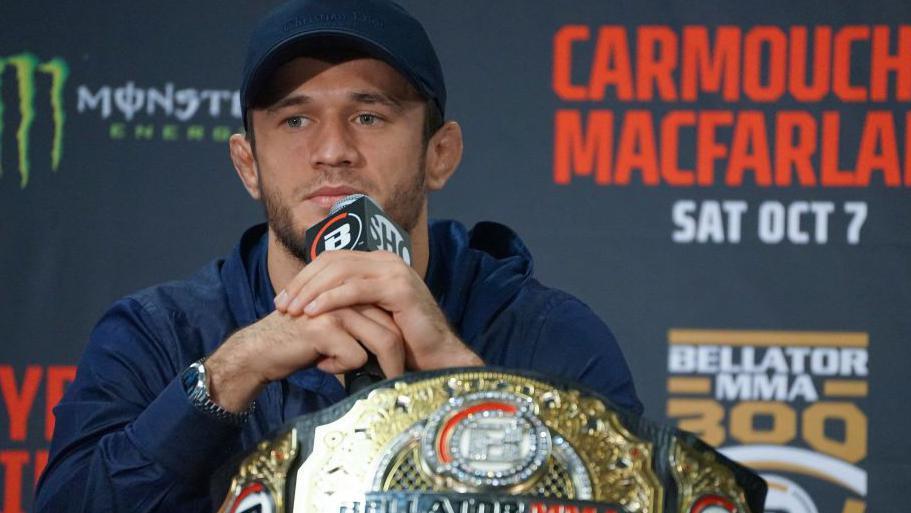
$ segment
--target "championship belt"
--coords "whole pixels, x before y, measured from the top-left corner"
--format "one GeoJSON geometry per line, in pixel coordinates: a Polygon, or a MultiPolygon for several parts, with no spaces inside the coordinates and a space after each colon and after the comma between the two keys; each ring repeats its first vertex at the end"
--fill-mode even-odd
{"type": "Polygon", "coordinates": [[[397,379],[384,381],[331,407],[295,420],[259,445],[241,461],[220,512],[235,513],[629,513],[644,512],[707,513],[762,513],[767,484],[757,475],[725,457],[689,433],[665,427],[615,407],[598,394],[580,386],[531,372],[482,368],[411,373],[397,379]]]}

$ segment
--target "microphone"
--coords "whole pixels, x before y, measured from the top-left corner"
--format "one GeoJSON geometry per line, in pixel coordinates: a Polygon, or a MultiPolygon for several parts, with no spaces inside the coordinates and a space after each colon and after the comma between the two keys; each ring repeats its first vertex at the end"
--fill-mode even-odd
{"type": "MultiPolygon", "coordinates": [[[[406,264],[411,265],[411,241],[406,231],[390,220],[375,201],[363,194],[352,194],[341,199],[334,203],[325,219],[308,229],[305,236],[307,264],[311,262],[324,251],[346,250],[365,251],[390,251],[400,256],[406,264]]],[[[345,391],[350,395],[385,379],[375,355],[368,351],[368,362],[360,368],[345,373],[345,391]]]]}
{"type": "Polygon", "coordinates": [[[336,201],[326,218],[307,230],[305,240],[307,250],[305,262],[309,263],[323,252],[343,249],[361,251],[390,251],[400,256],[406,264],[411,265],[411,241],[406,231],[390,220],[374,200],[364,194],[353,194],[336,201]]]}

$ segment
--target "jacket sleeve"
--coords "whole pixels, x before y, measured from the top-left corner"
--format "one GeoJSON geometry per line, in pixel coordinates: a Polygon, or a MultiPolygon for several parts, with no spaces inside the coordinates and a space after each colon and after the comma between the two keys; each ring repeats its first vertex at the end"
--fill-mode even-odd
{"type": "Polygon", "coordinates": [[[56,421],[48,465],[38,485],[35,506],[36,512],[159,511],[211,511],[207,478],[236,448],[239,429],[222,423],[195,408],[188,399],[178,376],[184,367],[201,356],[178,346],[179,330],[161,321],[157,327],[155,319],[169,318],[162,312],[153,312],[133,299],[125,299],[115,304],[97,324],[77,371],[77,376],[54,411],[56,421]]]}
{"type": "Polygon", "coordinates": [[[548,371],[577,381],[601,393],[617,406],[639,414],[643,413],[643,406],[637,396],[631,373],[616,339],[607,325],[586,305],[577,299],[570,296],[556,304],[547,312],[535,344],[532,367],[548,371]]]}

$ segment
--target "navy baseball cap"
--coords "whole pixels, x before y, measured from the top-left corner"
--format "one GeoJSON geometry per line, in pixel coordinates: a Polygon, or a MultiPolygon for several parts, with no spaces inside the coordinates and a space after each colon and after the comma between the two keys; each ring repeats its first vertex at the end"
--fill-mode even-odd
{"type": "Polygon", "coordinates": [[[400,6],[390,0],[291,0],[270,12],[256,27],[249,42],[240,94],[244,126],[247,127],[247,110],[273,73],[283,64],[296,57],[306,55],[309,49],[334,43],[355,48],[387,63],[400,72],[421,94],[435,102],[441,114],[445,115],[446,92],[442,69],[435,51],[422,25],[400,6]]]}

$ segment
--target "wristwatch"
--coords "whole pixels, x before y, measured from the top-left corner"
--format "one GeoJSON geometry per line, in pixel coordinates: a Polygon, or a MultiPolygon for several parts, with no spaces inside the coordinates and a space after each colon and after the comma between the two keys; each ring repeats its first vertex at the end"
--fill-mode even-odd
{"type": "Polygon", "coordinates": [[[180,376],[185,390],[191,402],[196,408],[222,422],[238,427],[244,424],[255,408],[255,401],[244,411],[240,413],[234,413],[227,410],[213,401],[209,392],[209,379],[204,365],[205,357],[186,368],[180,376]]]}

